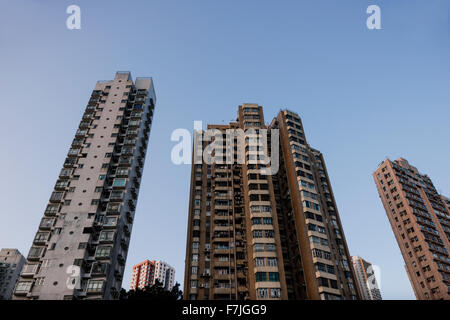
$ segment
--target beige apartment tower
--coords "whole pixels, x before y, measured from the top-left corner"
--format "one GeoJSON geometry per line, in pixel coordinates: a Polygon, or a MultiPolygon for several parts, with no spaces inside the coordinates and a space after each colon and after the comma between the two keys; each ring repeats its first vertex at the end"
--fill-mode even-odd
{"type": "MultiPolygon", "coordinates": [[[[207,129],[217,129],[213,140],[220,144],[234,146],[223,153],[214,150],[215,154],[234,161],[222,163],[206,163],[194,152],[192,169],[187,239],[184,292],[184,299],[265,300],[310,299],[357,299],[359,295],[354,285],[354,277],[350,267],[350,257],[321,153],[307,145],[300,119],[296,114],[289,111],[281,111],[268,128],[265,124],[262,107],[255,104],[239,105],[237,120],[227,125],[208,125],[207,129]],[[278,135],[271,135],[269,130],[267,142],[259,141],[256,146],[249,141],[266,129],[277,129],[278,135]],[[269,165],[259,154],[267,147],[267,156],[273,159],[269,165]],[[245,130],[245,138],[241,139],[229,130],[245,130]]],[[[209,138],[199,140],[199,131],[194,138],[194,151],[201,146],[208,151],[209,138]]]]}
{"type": "Polygon", "coordinates": [[[388,159],[382,162],[373,175],[379,194],[405,262],[405,267],[415,294],[416,298],[421,300],[450,299],[450,260],[449,253],[450,247],[449,243],[450,235],[450,213],[448,199],[438,194],[430,178],[426,175],[421,173],[405,159],[401,158],[394,161],[388,159]]]}
{"type": "Polygon", "coordinates": [[[93,299],[117,299],[122,286],[122,280],[148,142],[156,98],[151,78],[138,78],[133,82],[130,72],[117,72],[113,81],[98,81],[85,110],[45,211],[14,292],[15,299],[48,299],[52,300],[93,299]]]}

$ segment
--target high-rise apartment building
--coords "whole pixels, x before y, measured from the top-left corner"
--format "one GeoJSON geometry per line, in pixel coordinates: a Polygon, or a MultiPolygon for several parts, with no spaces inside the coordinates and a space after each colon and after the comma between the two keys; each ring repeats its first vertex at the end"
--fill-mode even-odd
{"type": "Polygon", "coordinates": [[[450,299],[450,258],[449,253],[450,247],[449,243],[450,235],[450,210],[445,198],[439,195],[430,178],[426,175],[421,173],[403,158],[393,161],[388,159],[382,162],[373,175],[379,194],[405,262],[405,267],[417,299],[450,299]]]}
{"type": "Polygon", "coordinates": [[[161,283],[166,290],[170,290],[173,288],[175,280],[175,269],[165,262],[163,261],[155,261],[145,260],[145,261],[133,266],[132,277],[131,281],[130,290],[143,289],[148,286],[154,285],[157,279],[161,283]]]}
{"type": "Polygon", "coordinates": [[[25,259],[21,253],[16,249],[5,248],[0,250],[0,300],[7,300],[11,299],[16,283],[19,278],[20,273],[24,264],[25,264],[25,259]]]}
{"type": "Polygon", "coordinates": [[[365,260],[358,256],[352,256],[352,265],[355,275],[355,279],[359,289],[361,296],[362,300],[382,300],[381,294],[375,274],[375,271],[371,263],[365,260]]]}
{"type": "MultiPolygon", "coordinates": [[[[272,122],[269,129],[278,129],[279,137],[269,135],[266,145],[260,140],[256,146],[250,141],[266,128],[262,107],[254,104],[245,104],[239,107],[237,120],[227,125],[208,125],[207,130],[217,130],[213,141],[225,145],[234,145],[233,149],[222,152],[214,150],[215,156],[224,156],[228,159],[234,159],[233,163],[207,163],[200,161],[197,154],[193,158],[187,239],[184,291],[184,299],[354,299],[358,297],[349,263],[350,258],[322,156],[317,150],[310,148],[305,139],[302,125],[299,116],[289,111],[282,111],[272,122]],[[269,164],[262,160],[261,153],[267,147],[267,154],[276,161],[270,165],[276,175],[265,174],[264,170],[269,171],[269,164]],[[229,130],[247,130],[245,139],[241,139],[229,130]],[[280,164],[278,172],[276,163],[279,159],[280,164]],[[244,154],[242,162],[239,149],[244,154]]],[[[194,139],[194,152],[201,146],[207,151],[210,139],[200,139],[198,131],[194,139]]]]}
{"type": "Polygon", "coordinates": [[[129,72],[117,72],[114,80],[97,82],[81,120],[45,211],[15,290],[15,299],[117,299],[121,288],[122,280],[148,142],[156,98],[152,78],[137,78],[134,83],[129,72]]]}

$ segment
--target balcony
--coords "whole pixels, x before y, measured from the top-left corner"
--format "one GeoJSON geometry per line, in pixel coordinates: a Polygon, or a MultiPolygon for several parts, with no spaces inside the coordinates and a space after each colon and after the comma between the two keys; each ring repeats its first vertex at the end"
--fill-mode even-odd
{"type": "Polygon", "coordinates": [[[34,247],[31,247],[30,251],[27,257],[28,260],[31,261],[37,261],[42,257],[45,250],[45,247],[38,247],[32,246],[34,247]]]}
{"type": "Polygon", "coordinates": [[[88,103],[88,106],[95,106],[100,100],[100,98],[98,97],[94,97],[90,99],[88,103]]]}
{"type": "Polygon", "coordinates": [[[123,147],[121,151],[121,155],[125,156],[129,155],[133,155],[134,149],[130,147],[123,147]]]}
{"type": "Polygon", "coordinates": [[[134,110],[135,111],[131,112],[130,117],[133,119],[141,119],[143,111],[142,113],[142,111],[134,110]]]}
{"type": "Polygon", "coordinates": [[[107,217],[104,223],[103,224],[103,228],[105,229],[109,229],[116,228],[117,224],[117,217],[107,217]]]}
{"type": "Polygon", "coordinates": [[[125,139],[124,141],[124,145],[132,145],[132,146],[136,145],[136,141],[137,143],[136,139],[125,139]]]}
{"type": "Polygon", "coordinates": [[[64,166],[65,168],[69,168],[73,167],[76,163],[77,159],[75,158],[66,158],[65,163],[64,161],[64,166]]]}
{"type": "Polygon", "coordinates": [[[88,285],[86,291],[87,294],[91,294],[102,295],[104,291],[105,283],[105,281],[103,280],[91,280],[93,279],[89,280],[88,285]]]}
{"type": "Polygon", "coordinates": [[[49,240],[50,236],[50,232],[38,232],[35,237],[33,241],[33,244],[40,245],[45,245],[48,240],[49,240]]]}
{"type": "Polygon", "coordinates": [[[68,168],[63,168],[65,169],[62,169],[59,175],[60,178],[70,178],[73,170],[68,168]]]}
{"type": "Polygon", "coordinates": [[[140,125],[140,121],[138,120],[130,120],[128,124],[130,128],[138,128],[140,125]]]}
{"type": "Polygon", "coordinates": [[[88,105],[85,110],[85,114],[89,114],[95,112],[96,108],[97,107],[88,105]]]}
{"type": "Polygon", "coordinates": [[[59,211],[60,205],[58,204],[48,204],[44,212],[45,216],[55,216],[59,211]]]}
{"type": "Polygon", "coordinates": [[[53,218],[42,218],[41,222],[39,226],[39,229],[42,230],[50,230],[53,225],[55,221],[55,219],[53,218]]]}
{"type": "Polygon", "coordinates": [[[15,295],[20,296],[26,296],[31,290],[33,282],[29,281],[21,281],[19,282],[18,282],[14,292],[15,295]]]}
{"type": "Polygon", "coordinates": [[[132,162],[132,158],[128,157],[127,158],[123,157],[119,158],[119,160],[118,165],[121,166],[131,166],[132,162]]]}
{"type": "Polygon", "coordinates": [[[85,113],[82,118],[82,120],[87,121],[92,121],[94,118],[92,114],[87,114],[85,113]]]}
{"type": "Polygon", "coordinates": [[[75,136],[78,137],[82,137],[86,136],[88,131],[86,130],[77,130],[75,136]]]}
{"type": "Polygon", "coordinates": [[[71,144],[72,148],[81,148],[83,146],[84,142],[84,141],[79,139],[75,139],[74,141],[73,139],[72,146],[71,144]]]}
{"type": "Polygon", "coordinates": [[[92,267],[90,272],[92,277],[106,277],[108,273],[109,265],[108,263],[107,263],[96,262],[92,264],[92,267]]]}
{"type": "Polygon", "coordinates": [[[55,185],[54,189],[56,190],[63,191],[67,188],[69,183],[68,180],[58,180],[56,184],[55,185]]]}
{"type": "Polygon", "coordinates": [[[99,243],[106,244],[110,244],[114,242],[114,240],[115,232],[110,230],[111,231],[103,231],[100,233],[99,240],[98,238],[99,243]]]}
{"type": "Polygon", "coordinates": [[[112,185],[113,189],[125,189],[125,188],[127,184],[127,180],[129,179],[121,178],[115,178],[112,185]]]}
{"type": "Polygon", "coordinates": [[[131,129],[131,128],[127,130],[126,133],[127,137],[136,137],[138,134],[138,130],[134,129],[131,129]]]}
{"type": "Polygon", "coordinates": [[[64,196],[64,192],[53,192],[50,198],[50,202],[56,203],[57,202],[61,202],[63,200],[64,196]]]}
{"type": "Polygon", "coordinates": [[[106,210],[107,215],[116,215],[120,214],[121,206],[121,204],[119,203],[108,203],[106,210]]]}
{"type": "Polygon", "coordinates": [[[129,172],[129,168],[118,168],[115,173],[115,176],[118,177],[128,177],[129,172]]]}
{"type": "Polygon", "coordinates": [[[37,273],[39,266],[39,264],[25,264],[23,268],[21,274],[22,277],[32,277],[37,273]]]}
{"type": "Polygon", "coordinates": [[[78,148],[74,148],[76,149],[70,149],[68,155],[70,157],[74,157],[78,156],[78,155],[80,151],[78,148]]]}
{"type": "Polygon", "coordinates": [[[122,191],[112,191],[110,196],[109,199],[111,201],[116,201],[114,202],[120,201],[118,202],[123,201],[124,196],[124,192],[122,191]]]}
{"type": "Polygon", "coordinates": [[[90,122],[88,121],[82,121],[79,126],[79,129],[86,129],[90,126],[90,122]]]}

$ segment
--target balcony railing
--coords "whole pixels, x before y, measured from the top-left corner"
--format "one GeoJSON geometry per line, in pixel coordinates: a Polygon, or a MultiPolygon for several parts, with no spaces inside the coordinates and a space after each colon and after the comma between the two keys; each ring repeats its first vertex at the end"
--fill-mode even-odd
{"type": "Polygon", "coordinates": [[[31,247],[30,251],[27,257],[28,260],[33,261],[39,260],[43,255],[45,248],[43,247],[33,247],[35,246],[31,247]]]}
{"type": "Polygon", "coordinates": [[[112,191],[109,200],[112,201],[122,201],[124,196],[124,192],[123,191],[117,192],[119,191],[112,191]]]}
{"type": "Polygon", "coordinates": [[[50,202],[61,202],[64,196],[64,192],[53,192],[50,198],[50,202]]]}
{"type": "Polygon", "coordinates": [[[26,264],[23,268],[21,274],[21,276],[26,277],[31,277],[38,272],[39,264],[26,264]]]}
{"type": "Polygon", "coordinates": [[[53,218],[42,218],[41,223],[40,221],[39,229],[44,230],[49,230],[53,226],[55,219],[53,218]]]}

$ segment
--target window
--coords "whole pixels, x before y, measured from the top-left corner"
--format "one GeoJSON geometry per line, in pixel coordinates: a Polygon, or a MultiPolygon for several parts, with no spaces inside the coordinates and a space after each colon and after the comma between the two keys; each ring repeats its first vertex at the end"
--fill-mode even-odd
{"type": "Polygon", "coordinates": [[[277,288],[271,288],[270,292],[271,294],[271,298],[280,298],[281,296],[281,289],[277,288]]]}
{"type": "Polygon", "coordinates": [[[269,266],[273,266],[271,267],[277,266],[277,258],[267,258],[267,265],[269,266]]]}
{"type": "Polygon", "coordinates": [[[109,258],[111,251],[111,247],[107,246],[98,246],[95,255],[95,257],[104,258],[109,258]]]}
{"type": "Polygon", "coordinates": [[[278,282],[280,281],[279,274],[278,272],[269,272],[269,281],[274,282],[278,282]]]}
{"type": "Polygon", "coordinates": [[[254,246],[254,251],[256,252],[260,252],[264,251],[264,244],[262,243],[255,243],[254,246]]]}
{"type": "Polygon", "coordinates": [[[258,282],[267,281],[267,273],[265,272],[256,272],[255,277],[256,277],[256,281],[258,282]]]}
{"type": "Polygon", "coordinates": [[[262,238],[263,236],[263,231],[261,230],[254,230],[253,233],[253,237],[256,238],[262,238]]]}
{"type": "Polygon", "coordinates": [[[103,231],[100,233],[99,240],[102,241],[113,241],[114,237],[114,231],[103,231]]]}
{"type": "Polygon", "coordinates": [[[126,184],[126,179],[116,179],[118,178],[114,179],[113,186],[114,187],[124,187],[126,184]]]}
{"type": "Polygon", "coordinates": [[[32,282],[18,282],[15,292],[20,294],[21,293],[28,293],[30,291],[32,284],[32,282]]]}
{"type": "Polygon", "coordinates": [[[265,261],[264,260],[266,259],[262,258],[255,258],[254,261],[255,267],[260,267],[265,265],[265,261]]]}
{"type": "Polygon", "coordinates": [[[106,217],[106,218],[104,222],[104,226],[115,226],[117,223],[117,217],[106,217]]]}
{"type": "Polygon", "coordinates": [[[102,292],[103,286],[104,281],[102,280],[89,280],[88,284],[87,289],[88,292],[92,292],[96,293],[98,292],[102,292]]]}
{"type": "Polygon", "coordinates": [[[257,294],[258,298],[268,298],[268,290],[269,292],[268,288],[258,288],[257,290],[257,294]]]}

